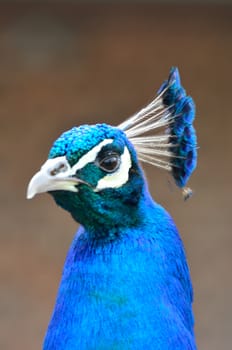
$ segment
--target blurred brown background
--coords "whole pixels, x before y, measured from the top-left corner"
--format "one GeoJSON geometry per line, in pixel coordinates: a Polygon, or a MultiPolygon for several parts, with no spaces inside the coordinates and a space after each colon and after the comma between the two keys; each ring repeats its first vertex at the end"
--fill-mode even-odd
{"type": "Polygon", "coordinates": [[[32,201],[26,201],[25,195],[27,184],[30,178],[46,159],[49,148],[60,133],[74,125],[85,123],[108,122],[116,125],[136,111],[152,98],[162,81],[168,76],[169,69],[173,64],[179,67],[184,85],[197,103],[197,118],[195,124],[198,131],[199,151],[199,165],[190,183],[195,192],[193,198],[185,203],[165,172],[146,166],[146,171],[154,197],[170,211],[179,228],[187,250],[195,292],[195,310],[196,332],[199,348],[205,350],[232,349],[232,279],[231,138],[232,119],[231,115],[232,83],[231,65],[232,61],[232,7],[228,5],[171,5],[123,3],[111,5],[101,4],[66,2],[32,5],[12,2],[0,4],[0,160],[1,176],[0,187],[1,222],[0,267],[0,350],[40,349],[53,306],[63,264],[67,250],[77,226],[68,214],[57,207],[48,195],[38,196],[32,201]]]}

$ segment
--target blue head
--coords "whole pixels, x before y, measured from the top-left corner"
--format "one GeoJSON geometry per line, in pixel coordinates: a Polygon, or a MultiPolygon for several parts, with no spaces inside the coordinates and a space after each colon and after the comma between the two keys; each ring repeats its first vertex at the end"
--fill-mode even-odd
{"type": "Polygon", "coordinates": [[[140,219],[138,209],[144,195],[145,183],[142,171],[139,165],[136,154],[140,160],[170,171],[177,185],[185,190],[185,186],[196,166],[197,160],[196,133],[193,125],[195,110],[194,101],[186,93],[180,82],[179,74],[177,68],[172,68],[168,80],[161,86],[158,96],[150,104],[121,124],[116,128],[106,124],[86,125],[75,127],[61,135],[55,143],[50,151],[48,159],[31,181],[28,190],[28,198],[33,197],[36,193],[45,192],[51,193],[58,205],[69,211],[74,218],[88,229],[95,229],[100,226],[103,230],[113,226],[124,225],[130,226],[140,219]],[[158,131],[157,135],[146,135],[151,131],[158,131]],[[163,127],[163,133],[159,133],[163,127]]]}
{"type": "Polygon", "coordinates": [[[74,219],[90,230],[96,231],[96,228],[101,227],[102,232],[112,227],[116,228],[123,225],[135,225],[137,220],[139,220],[138,209],[143,192],[144,182],[143,174],[139,166],[134,148],[124,133],[118,128],[103,124],[95,125],[83,125],[79,127],[75,127],[70,130],[65,132],[56,140],[49,153],[48,159],[37,174],[32,178],[28,191],[28,197],[33,197],[36,193],[49,192],[54,198],[57,204],[71,213],[74,219]]]}

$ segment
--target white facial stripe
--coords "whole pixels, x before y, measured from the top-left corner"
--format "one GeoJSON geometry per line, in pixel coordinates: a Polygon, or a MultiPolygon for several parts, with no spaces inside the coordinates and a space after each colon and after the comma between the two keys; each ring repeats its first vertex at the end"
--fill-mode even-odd
{"type": "Polygon", "coordinates": [[[76,192],[79,190],[75,187],[80,183],[83,183],[83,181],[71,177],[75,174],[77,170],[82,168],[89,163],[94,162],[97,156],[102,147],[113,142],[113,139],[105,139],[92,149],[85,155],[72,167],[70,165],[67,160],[65,156],[58,157],[51,159],[49,159],[44,163],[39,172],[36,173],[31,180],[28,186],[27,194],[27,198],[32,198],[35,194],[49,191],[60,190],[66,190],[76,192]]]}
{"type": "Polygon", "coordinates": [[[42,173],[46,173],[48,177],[55,178],[60,178],[60,179],[69,177],[70,176],[75,175],[76,171],[84,167],[89,163],[94,162],[97,156],[97,155],[104,146],[113,142],[113,139],[105,139],[93,148],[86,154],[80,158],[78,162],[72,167],[69,164],[67,160],[66,156],[57,157],[52,159],[48,159],[43,165],[40,170],[44,172],[42,173]]]}
{"type": "Polygon", "coordinates": [[[124,149],[124,153],[121,156],[121,162],[120,166],[117,171],[111,174],[106,175],[106,176],[99,180],[95,189],[96,192],[108,188],[118,188],[125,184],[128,180],[129,176],[129,168],[130,170],[132,164],[130,154],[127,147],[125,145],[124,149]]]}
{"type": "Polygon", "coordinates": [[[80,158],[78,162],[72,167],[72,171],[70,172],[74,175],[75,174],[77,170],[84,168],[88,163],[94,162],[98,154],[102,148],[104,146],[113,142],[113,139],[106,139],[104,140],[94,147],[86,154],[80,158]]]}

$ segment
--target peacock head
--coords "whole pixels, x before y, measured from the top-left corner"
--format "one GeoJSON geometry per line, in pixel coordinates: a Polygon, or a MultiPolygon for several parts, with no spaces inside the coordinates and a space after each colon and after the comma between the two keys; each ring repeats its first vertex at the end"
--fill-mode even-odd
{"type": "Polygon", "coordinates": [[[158,96],[144,108],[117,127],[110,126],[106,124],[86,125],[75,127],[61,135],[55,142],[50,151],[48,159],[37,174],[31,179],[28,188],[27,198],[32,198],[36,193],[48,192],[53,196],[57,204],[70,212],[74,219],[89,229],[117,227],[124,225],[135,225],[141,218],[142,199],[147,195],[146,184],[139,161],[145,162],[170,171],[178,187],[182,188],[184,196],[188,197],[190,192],[185,186],[197,164],[197,147],[195,130],[193,126],[195,111],[194,103],[191,97],[187,95],[181,84],[177,68],[172,68],[168,80],[164,82],[158,92],[158,96]]]}
{"type": "Polygon", "coordinates": [[[70,212],[74,219],[89,228],[99,227],[114,226],[132,223],[127,221],[134,221],[138,219],[138,215],[133,215],[138,209],[139,202],[143,193],[144,181],[143,174],[138,162],[135,150],[123,131],[118,128],[105,124],[97,124],[95,125],[83,125],[79,127],[75,127],[70,130],[65,132],[56,140],[49,153],[48,160],[44,163],[39,172],[34,175],[29,184],[28,189],[27,197],[31,198],[38,193],[49,192],[54,198],[57,204],[70,212]]]}

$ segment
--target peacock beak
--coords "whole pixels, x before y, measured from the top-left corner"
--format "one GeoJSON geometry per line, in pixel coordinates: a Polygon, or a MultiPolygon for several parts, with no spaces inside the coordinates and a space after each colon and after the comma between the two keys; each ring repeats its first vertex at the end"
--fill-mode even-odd
{"type": "Polygon", "coordinates": [[[51,191],[59,190],[63,190],[75,192],[78,192],[77,185],[81,183],[85,183],[85,182],[73,176],[71,172],[72,169],[67,161],[66,157],[58,157],[53,159],[49,159],[45,162],[41,168],[32,178],[29,183],[27,190],[27,199],[31,199],[37,194],[46,192],[51,191]]]}

